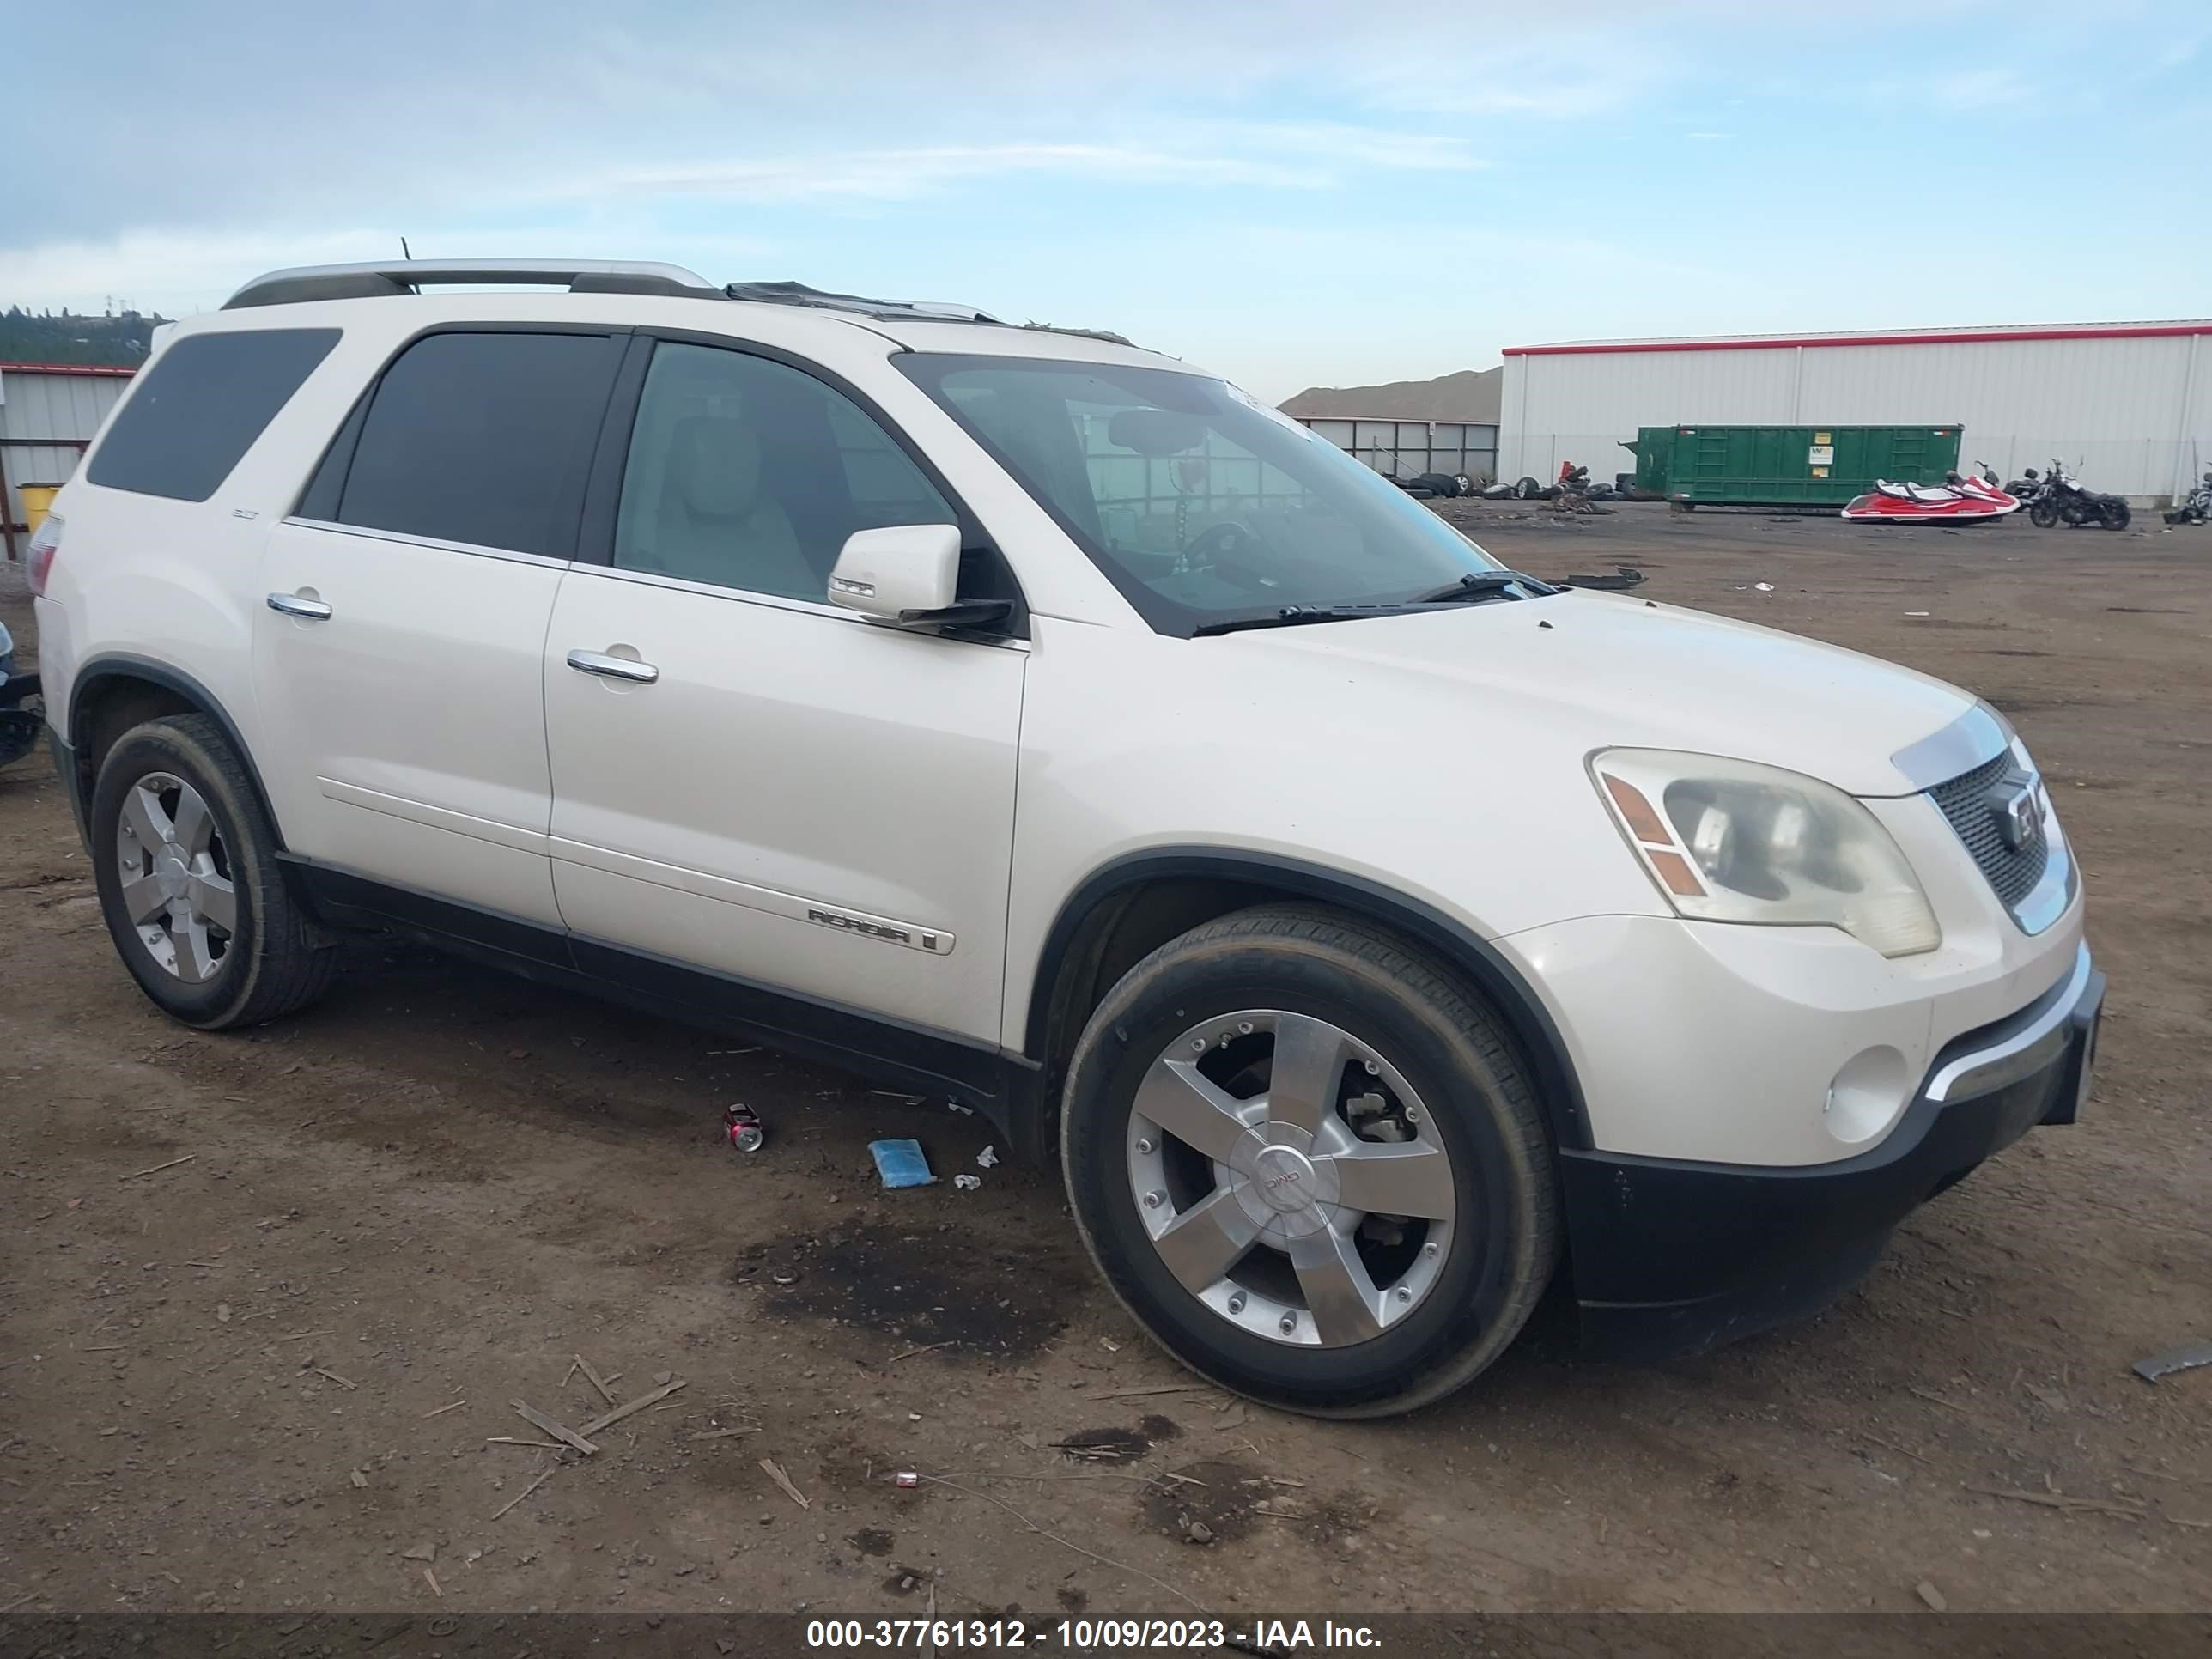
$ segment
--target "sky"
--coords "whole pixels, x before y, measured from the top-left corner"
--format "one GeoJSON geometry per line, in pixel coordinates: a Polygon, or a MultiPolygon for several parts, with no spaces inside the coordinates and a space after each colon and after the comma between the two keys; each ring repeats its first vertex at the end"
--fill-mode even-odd
{"type": "Polygon", "coordinates": [[[414,255],[660,258],[721,280],[787,278],[887,297],[962,301],[1008,319],[1109,329],[1225,374],[1261,397],[1487,367],[1508,344],[1650,335],[2198,317],[2212,313],[2212,220],[2202,210],[2212,126],[2212,7],[2142,0],[1801,3],[1585,0],[1417,7],[1155,0],[1043,4],[463,0],[320,8],[291,0],[128,0],[82,12],[6,0],[9,61],[39,68],[0,119],[0,304],[100,311],[112,300],[175,316],[214,308],[247,276],[288,265],[414,255]]]}

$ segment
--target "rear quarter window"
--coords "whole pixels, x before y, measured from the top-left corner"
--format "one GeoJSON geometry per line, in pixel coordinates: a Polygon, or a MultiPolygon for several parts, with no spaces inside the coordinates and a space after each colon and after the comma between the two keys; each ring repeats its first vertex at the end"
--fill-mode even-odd
{"type": "Polygon", "coordinates": [[[266,427],[341,337],[337,329],[229,330],[190,337],[175,343],[147,369],[96,448],[84,476],[94,485],[184,501],[204,501],[213,495],[266,427]]]}

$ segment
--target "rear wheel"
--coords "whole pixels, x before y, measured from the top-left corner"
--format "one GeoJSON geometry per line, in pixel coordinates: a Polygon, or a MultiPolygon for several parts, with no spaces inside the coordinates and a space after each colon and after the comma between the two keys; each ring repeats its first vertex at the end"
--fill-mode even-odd
{"type": "Polygon", "coordinates": [[[276,837],[241,762],[215,721],[202,714],[151,720],[123,734],[102,759],[88,817],[95,881],[106,922],[125,965],[150,1000],[175,1018],[204,1030],[264,1023],[319,998],[330,981],[336,956],[295,905],[276,858],[276,837]]]}
{"type": "Polygon", "coordinates": [[[1476,1376],[1512,1342],[1547,1285],[1556,1258],[1558,1226],[1548,1137],[1526,1075],[1496,1022],[1455,981],[1390,935],[1326,911],[1271,907],[1213,921],[1160,948],[1117,982],[1086,1025],[1070,1069],[1062,1123],[1063,1167],[1078,1226],[1103,1276],[1144,1328],[1179,1361],[1224,1386],[1281,1408],[1340,1418],[1392,1415],[1437,1400],[1476,1376]]]}
{"type": "Polygon", "coordinates": [[[2116,499],[2105,503],[2102,520],[2103,527],[2110,531],[2123,531],[2129,527],[2131,519],[2131,508],[2125,500],[2116,499]]]}

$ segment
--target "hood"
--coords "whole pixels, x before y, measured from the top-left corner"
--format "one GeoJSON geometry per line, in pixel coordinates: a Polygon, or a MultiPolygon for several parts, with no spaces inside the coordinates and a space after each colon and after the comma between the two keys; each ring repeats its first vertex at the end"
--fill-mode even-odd
{"type": "Polygon", "coordinates": [[[1357,679],[1386,674],[1464,688],[1480,720],[1545,722],[1582,749],[1632,745],[1716,754],[1791,769],[1863,797],[1907,795],[1928,786],[1900,771],[1893,757],[1960,720],[1978,701],[1955,686],[1881,659],[1756,625],[1628,597],[1571,590],[1545,599],[1445,606],[1437,610],[1225,636],[1250,648],[1328,659],[1357,679]]]}

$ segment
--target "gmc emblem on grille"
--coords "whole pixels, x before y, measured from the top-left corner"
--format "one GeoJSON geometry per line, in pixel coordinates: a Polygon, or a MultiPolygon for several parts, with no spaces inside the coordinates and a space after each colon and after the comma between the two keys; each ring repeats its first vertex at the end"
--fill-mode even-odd
{"type": "Polygon", "coordinates": [[[2024,779],[2015,774],[2005,779],[1985,798],[2001,836],[2008,850],[2016,853],[2023,851],[2033,839],[2037,825],[2036,784],[2032,775],[2024,779]]]}

